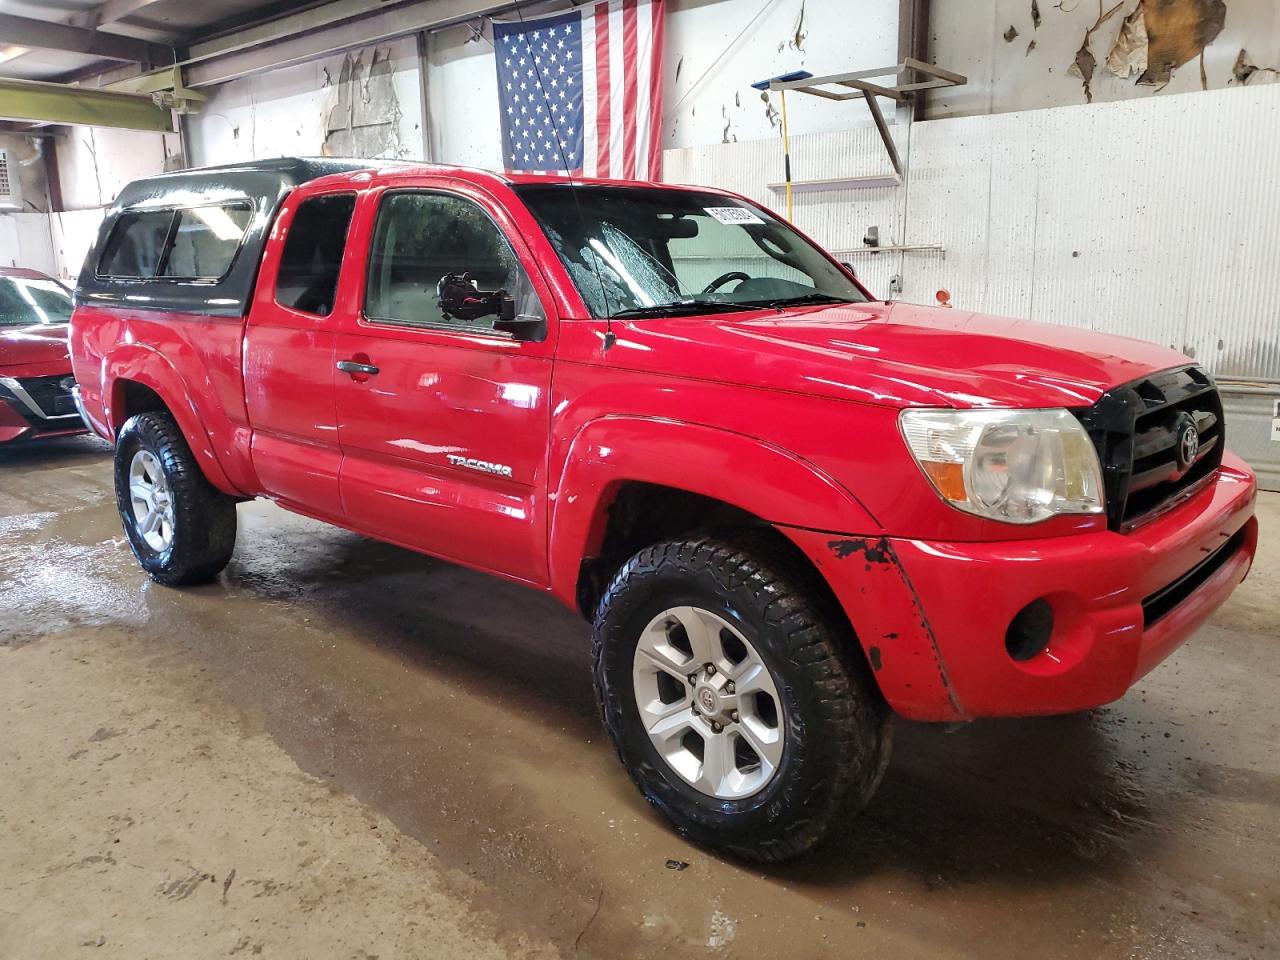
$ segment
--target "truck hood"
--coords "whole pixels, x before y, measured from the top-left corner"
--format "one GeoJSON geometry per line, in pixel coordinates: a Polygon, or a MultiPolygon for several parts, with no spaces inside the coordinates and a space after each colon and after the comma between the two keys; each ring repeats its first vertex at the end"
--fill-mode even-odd
{"type": "Polygon", "coordinates": [[[613,326],[618,338],[612,362],[659,372],[894,406],[918,405],[1028,407],[1080,407],[1094,404],[1107,389],[1191,361],[1176,351],[1144,341],[1086,330],[934,307],[878,302],[763,312],[639,320],[613,326]]]}
{"type": "Polygon", "coordinates": [[[68,328],[66,324],[13,327],[0,327],[0,375],[13,375],[18,367],[47,364],[65,360],[69,362],[68,328]]]}

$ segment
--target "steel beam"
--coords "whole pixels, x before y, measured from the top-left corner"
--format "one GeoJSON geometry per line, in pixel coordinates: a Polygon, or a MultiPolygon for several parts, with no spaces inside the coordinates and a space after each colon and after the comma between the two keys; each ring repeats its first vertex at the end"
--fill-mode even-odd
{"type": "Polygon", "coordinates": [[[412,0],[372,7],[368,0],[340,0],[240,30],[227,36],[190,46],[182,63],[188,87],[197,88],[211,86],[280,67],[289,66],[431,30],[512,9],[512,0],[412,0]]]}
{"type": "Polygon", "coordinates": [[[173,49],[161,45],[133,38],[64,24],[7,14],[0,14],[0,42],[24,47],[73,52],[104,59],[158,65],[174,63],[173,49]]]}
{"type": "Polygon", "coordinates": [[[150,96],[146,96],[45,82],[0,78],[0,118],[66,124],[115,127],[168,133],[174,130],[171,111],[156,105],[150,96]]]}
{"type": "Polygon", "coordinates": [[[900,178],[904,176],[903,166],[892,133],[889,129],[879,105],[874,92],[870,90],[862,90],[866,103],[895,171],[900,178]]]}

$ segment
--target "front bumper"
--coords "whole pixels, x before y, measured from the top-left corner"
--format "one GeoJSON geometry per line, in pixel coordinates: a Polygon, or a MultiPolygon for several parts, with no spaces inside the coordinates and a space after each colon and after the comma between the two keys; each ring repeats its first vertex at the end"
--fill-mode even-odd
{"type": "Polygon", "coordinates": [[[783,530],[817,563],[848,614],[888,701],[901,715],[920,720],[961,720],[984,716],[1018,716],[1072,712],[1115,701],[1202,625],[1248,573],[1257,546],[1256,481],[1245,463],[1227,453],[1215,480],[1191,499],[1126,535],[1108,531],[1035,540],[971,543],[946,543],[885,538],[851,539],[811,531],[783,530]],[[1026,605],[1043,597],[1053,609],[1055,626],[1046,650],[1027,661],[1014,661],[1005,647],[1009,622],[1026,605]]]}
{"type": "MultiPolygon", "coordinates": [[[[49,389],[45,382],[59,378],[58,374],[33,377],[0,376],[0,443],[31,439],[71,435],[85,432],[87,428],[79,412],[79,408],[70,391],[49,389]],[[44,388],[37,391],[36,384],[44,388]]],[[[70,379],[67,373],[61,379],[70,379]]]]}

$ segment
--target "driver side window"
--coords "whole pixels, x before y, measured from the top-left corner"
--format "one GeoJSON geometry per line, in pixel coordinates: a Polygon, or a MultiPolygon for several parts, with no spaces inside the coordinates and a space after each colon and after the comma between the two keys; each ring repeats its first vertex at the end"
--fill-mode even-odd
{"type": "Polygon", "coordinates": [[[388,194],[381,201],[370,252],[365,314],[372,320],[400,324],[488,331],[493,329],[494,315],[468,319],[452,315],[442,309],[436,287],[446,275],[467,276],[481,294],[504,289],[514,298],[519,313],[541,313],[530,281],[501,230],[476,203],[461,197],[442,193],[402,192],[388,194]]]}

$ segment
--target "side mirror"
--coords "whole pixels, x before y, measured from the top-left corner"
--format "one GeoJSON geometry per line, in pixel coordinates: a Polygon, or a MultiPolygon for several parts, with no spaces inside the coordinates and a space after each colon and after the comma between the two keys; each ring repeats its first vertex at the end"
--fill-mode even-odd
{"type": "Polygon", "coordinates": [[[473,320],[492,315],[501,316],[502,301],[507,295],[505,289],[486,293],[480,291],[469,273],[457,274],[450,273],[442,277],[438,282],[436,290],[439,307],[446,318],[455,318],[463,320],[473,320]]]}
{"type": "Polygon", "coordinates": [[[840,261],[840,264],[856,281],[857,277],[857,273],[852,263],[845,261],[840,261]]]}
{"type": "Polygon", "coordinates": [[[440,309],[445,316],[465,320],[474,320],[494,315],[493,330],[509,333],[518,341],[542,341],[546,335],[545,317],[515,314],[515,299],[504,289],[488,292],[480,292],[468,273],[444,275],[437,285],[437,296],[440,309]]]}
{"type": "Polygon", "coordinates": [[[506,295],[498,319],[494,321],[493,327],[495,331],[510,333],[515,341],[542,342],[546,336],[546,322],[545,317],[527,314],[516,315],[513,297],[506,295]]]}

